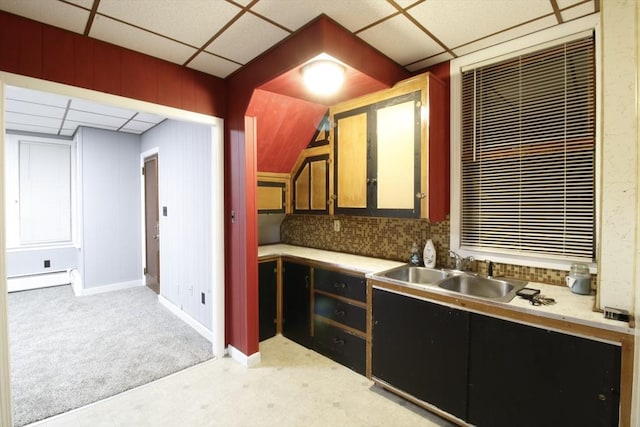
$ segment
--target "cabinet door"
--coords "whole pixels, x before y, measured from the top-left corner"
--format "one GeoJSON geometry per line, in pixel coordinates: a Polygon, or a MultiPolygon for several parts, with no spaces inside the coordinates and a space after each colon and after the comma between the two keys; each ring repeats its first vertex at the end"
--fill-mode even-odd
{"type": "Polygon", "coordinates": [[[367,210],[367,193],[369,181],[368,176],[368,165],[370,152],[369,145],[369,121],[370,107],[369,106],[335,115],[334,148],[335,193],[336,197],[335,204],[336,213],[361,213],[367,210]]]}
{"type": "Polygon", "coordinates": [[[282,334],[286,337],[291,339],[309,348],[311,347],[311,303],[310,266],[284,261],[282,275],[282,290],[283,294],[282,307],[282,334]]]}
{"type": "Polygon", "coordinates": [[[372,373],[374,377],[462,419],[466,419],[468,338],[469,326],[469,313],[442,306],[418,299],[373,288],[372,373]]]}
{"type": "Polygon", "coordinates": [[[259,340],[262,341],[276,335],[277,327],[277,265],[276,261],[265,262],[259,263],[259,340]]]}
{"type": "Polygon", "coordinates": [[[285,213],[286,207],[286,183],[274,182],[258,181],[257,192],[257,201],[258,213],[285,213]]]}
{"type": "Polygon", "coordinates": [[[472,314],[470,327],[469,390],[469,423],[481,426],[576,426],[618,426],[621,349],[616,346],[480,315],[472,314]]]}
{"type": "Polygon", "coordinates": [[[418,217],[420,213],[420,199],[415,196],[420,192],[420,173],[421,129],[420,106],[421,93],[418,91],[376,104],[375,115],[376,130],[375,147],[375,173],[376,180],[371,188],[371,195],[374,201],[375,212],[385,216],[401,216],[418,217]]]}
{"type": "Polygon", "coordinates": [[[413,92],[382,100],[373,104],[336,114],[334,118],[336,125],[334,132],[335,181],[335,212],[341,214],[363,214],[375,216],[408,217],[420,217],[420,199],[416,195],[421,192],[421,165],[422,127],[420,109],[422,92],[418,90],[413,92]]]}
{"type": "Polygon", "coordinates": [[[328,213],[328,192],[329,180],[327,163],[329,156],[327,155],[308,157],[302,164],[294,176],[293,180],[294,196],[294,213],[309,213],[324,214],[328,213]]]}

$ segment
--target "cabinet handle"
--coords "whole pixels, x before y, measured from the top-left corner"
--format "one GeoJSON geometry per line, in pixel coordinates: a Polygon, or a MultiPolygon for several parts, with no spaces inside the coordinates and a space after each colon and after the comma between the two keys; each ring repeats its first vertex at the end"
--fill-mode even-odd
{"type": "Polygon", "coordinates": [[[335,337],[333,339],[333,343],[335,344],[344,345],[345,341],[342,339],[335,337]]]}
{"type": "Polygon", "coordinates": [[[421,199],[425,198],[426,196],[426,194],[424,193],[416,193],[416,198],[421,199]]]}
{"type": "Polygon", "coordinates": [[[377,179],[375,178],[372,179],[372,184],[375,185],[377,185],[377,179]]]}
{"type": "Polygon", "coordinates": [[[335,284],[334,282],[334,288],[338,289],[342,289],[346,288],[346,284],[344,283],[340,283],[336,282],[335,284]]]}
{"type": "Polygon", "coordinates": [[[335,315],[338,316],[344,317],[345,316],[345,312],[346,311],[342,310],[335,309],[334,312],[335,315]]]}

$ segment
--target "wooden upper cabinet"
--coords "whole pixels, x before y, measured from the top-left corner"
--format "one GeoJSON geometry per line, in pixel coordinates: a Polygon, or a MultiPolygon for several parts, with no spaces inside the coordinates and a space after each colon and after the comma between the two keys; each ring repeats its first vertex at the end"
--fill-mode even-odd
{"type": "Polygon", "coordinates": [[[329,155],[325,154],[309,157],[305,157],[302,163],[294,174],[293,179],[293,209],[294,213],[305,213],[324,214],[328,213],[328,193],[329,189],[328,168],[328,164],[329,155]]]}
{"type": "Polygon", "coordinates": [[[265,173],[258,172],[257,193],[257,203],[258,213],[285,213],[290,212],[287,198],[289,183],[289,174],[265,173]]]}
{"type": "Polygon", "coordinates": [[[449,147],[446,138],[448,127],[446,122],[445,85],[439,80],[427,73],[401,82],[392,88],[339,104],[330,108],[330,116],[332,125],[333,181],[332,192],[334,201],[331,213],[376,216],[428,218],[435,221],[445,219],[449,211],[449,147]]]}

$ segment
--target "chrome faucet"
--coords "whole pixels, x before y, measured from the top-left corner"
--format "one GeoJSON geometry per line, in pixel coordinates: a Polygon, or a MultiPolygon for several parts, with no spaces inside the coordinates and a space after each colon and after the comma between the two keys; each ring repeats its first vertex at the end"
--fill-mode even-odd
{"type": "Polygon", "coordinates": [[[454,251],[450,250],[449,253],[450,257],[455,258],[455,268],[456,270],[465,271],[468,267],[468,263],[474,261],[474,259],[472,256],[466,257],[462,257],[454,251]]]}

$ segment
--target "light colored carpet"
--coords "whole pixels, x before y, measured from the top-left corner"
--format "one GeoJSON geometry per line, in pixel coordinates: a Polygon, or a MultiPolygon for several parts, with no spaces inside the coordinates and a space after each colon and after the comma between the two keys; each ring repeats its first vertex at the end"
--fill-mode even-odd
{"type": "Polygon", "coordinates": [[[14,422],[17,427],[73,409],[138,386],[212,358],[211,344],[204,338],[158,303],[156,294],[144,286],[91,296],[75,297],[69,285],[13,293],[9,293],[8,304],[14,422]]]}

